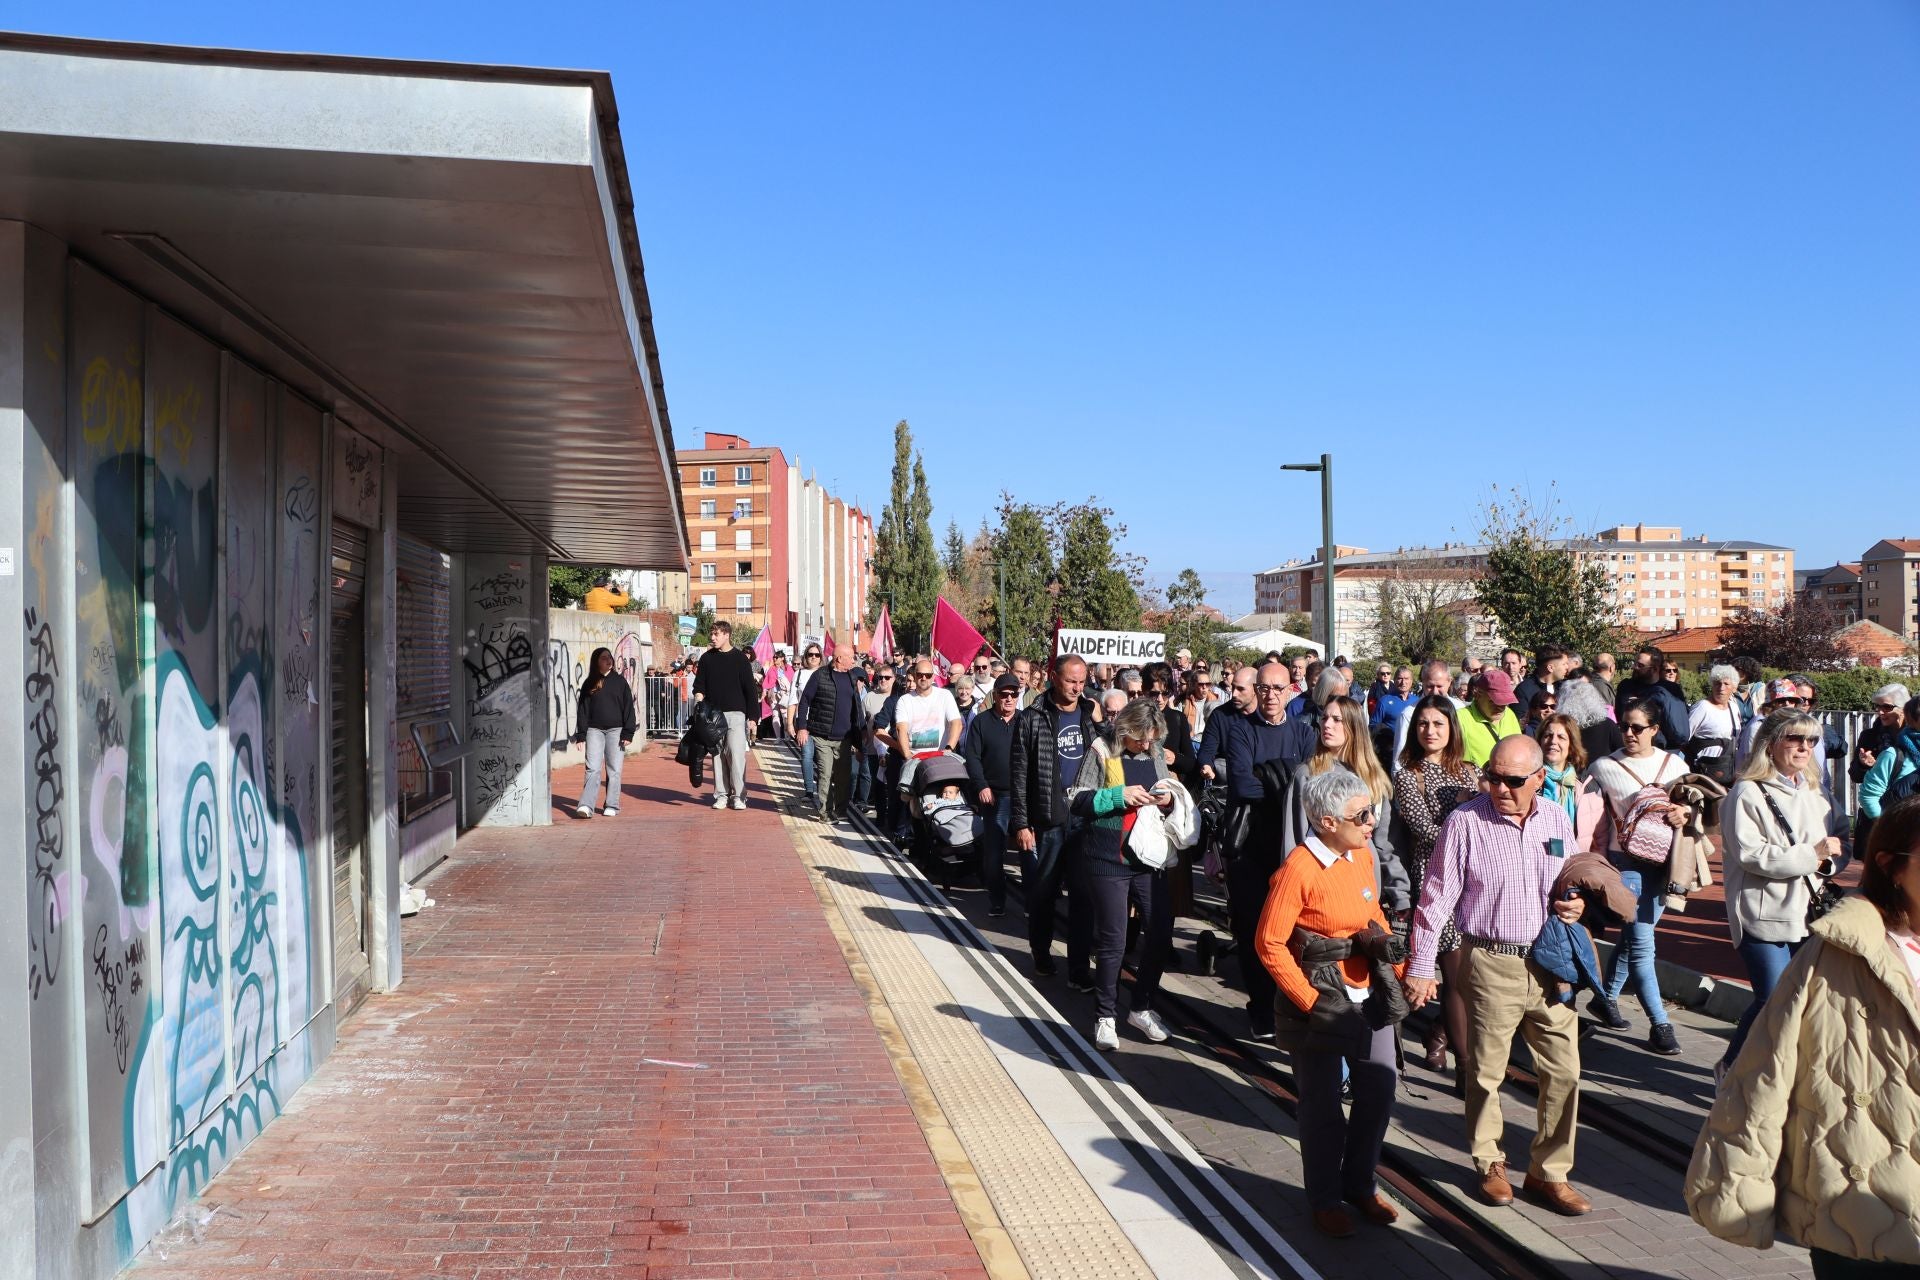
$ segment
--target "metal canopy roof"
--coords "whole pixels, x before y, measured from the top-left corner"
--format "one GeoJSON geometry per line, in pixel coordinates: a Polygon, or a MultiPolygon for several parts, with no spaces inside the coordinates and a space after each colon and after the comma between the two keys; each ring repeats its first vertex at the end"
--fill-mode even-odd
{"type": "Polygon", "coordinates": [[[401,526],[449,550],[525,552],[538,544],[555,558],[685,570],[686,540],[666,407],[610,79],[605,74],[152,47],[0,34],[0,217],[36,224],[399,451],[401,526]]]}

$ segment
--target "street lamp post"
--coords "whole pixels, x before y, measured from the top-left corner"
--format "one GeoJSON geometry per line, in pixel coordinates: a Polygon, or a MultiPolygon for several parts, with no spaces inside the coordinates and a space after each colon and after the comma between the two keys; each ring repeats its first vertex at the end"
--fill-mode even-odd
{"type": "Polygon", "coordinates": [[[1330,453],[1322,453],[1319,463],[1299,464],[1283,464],[1282,470],[1320,473],[1322,514],[1323,613],[1320,639],[1324,647],[1322,659],[1330,664],[1335,656],[1335,621],[1336,617],[1335,564],[1332,506],[1332,462],[1330,453]]]}

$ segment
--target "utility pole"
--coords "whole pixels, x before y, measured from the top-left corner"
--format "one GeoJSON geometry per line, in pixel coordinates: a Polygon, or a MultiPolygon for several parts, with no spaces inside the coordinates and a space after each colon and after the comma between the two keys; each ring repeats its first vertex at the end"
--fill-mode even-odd
{"type": "Polygon", "coordinates": [[[1322,523],[1323,608],[1320,640],[1324,647],[1322,659],[1330,664],[1335,657],[1336,611],[1335,572],[1335,554],[1332,507],[1332,462],[1330,453],[1323,453],[1318,464],[1283,464],[1282,471],[1319,472],[1321,487],[1322,523]]]}

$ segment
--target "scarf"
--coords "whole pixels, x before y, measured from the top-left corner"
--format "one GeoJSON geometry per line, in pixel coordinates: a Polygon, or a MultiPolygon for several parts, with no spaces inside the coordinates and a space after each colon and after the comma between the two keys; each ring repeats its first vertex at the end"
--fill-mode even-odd
{"type": "Polygon", "coordinates": [[[1578,772],[1570,766],[1559,770],[1547,765],[1545,772],[1544,795],[1548,802],[1561,804],[1570,819],[1575,818],[1577,806],[1578,772]]]}

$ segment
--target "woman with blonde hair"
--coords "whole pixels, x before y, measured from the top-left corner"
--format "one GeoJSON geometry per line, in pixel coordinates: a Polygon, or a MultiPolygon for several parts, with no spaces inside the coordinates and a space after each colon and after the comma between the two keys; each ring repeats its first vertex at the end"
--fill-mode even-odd
{"type": "Polygon", "coordinates": [[[1736,1058],[1752,1025],[1809,932],[1808,907],[1849,860],[1839,837],[1845,823],[1823,793],[1813,754],[1824,733],[1819,719],[1797,709],[1771,712],[1761,724],[1737,781],[1722,804],[1723,866],[1726,910],[1731,939],[1749,977],[1754,997],[1738,1024],[1715,1073],[1721,1078],[1736,1058]]]}
{"type": "Polygon", "coordinates": [[[1409,871],[1391,836],[1393,781],[1379,760],[1367,730],[1368,720],[1363,706],[1350,696],[1338,695],[1329,699],[1322,709],[1318,732],[1318,746],[1313,756],[1295,767],[1289,789],[1289,801],[1282,820],[1281,847],[1290,851],[1314,833],[1305,814],[1302,785],[1306,779],[1340,768],[1359,777],[1372,795],[1376,819],[1370,843],[1377,875],[1377,888],[1382,908],[1390,914],[1412,910],[1413,900],[1409,871]]]}

